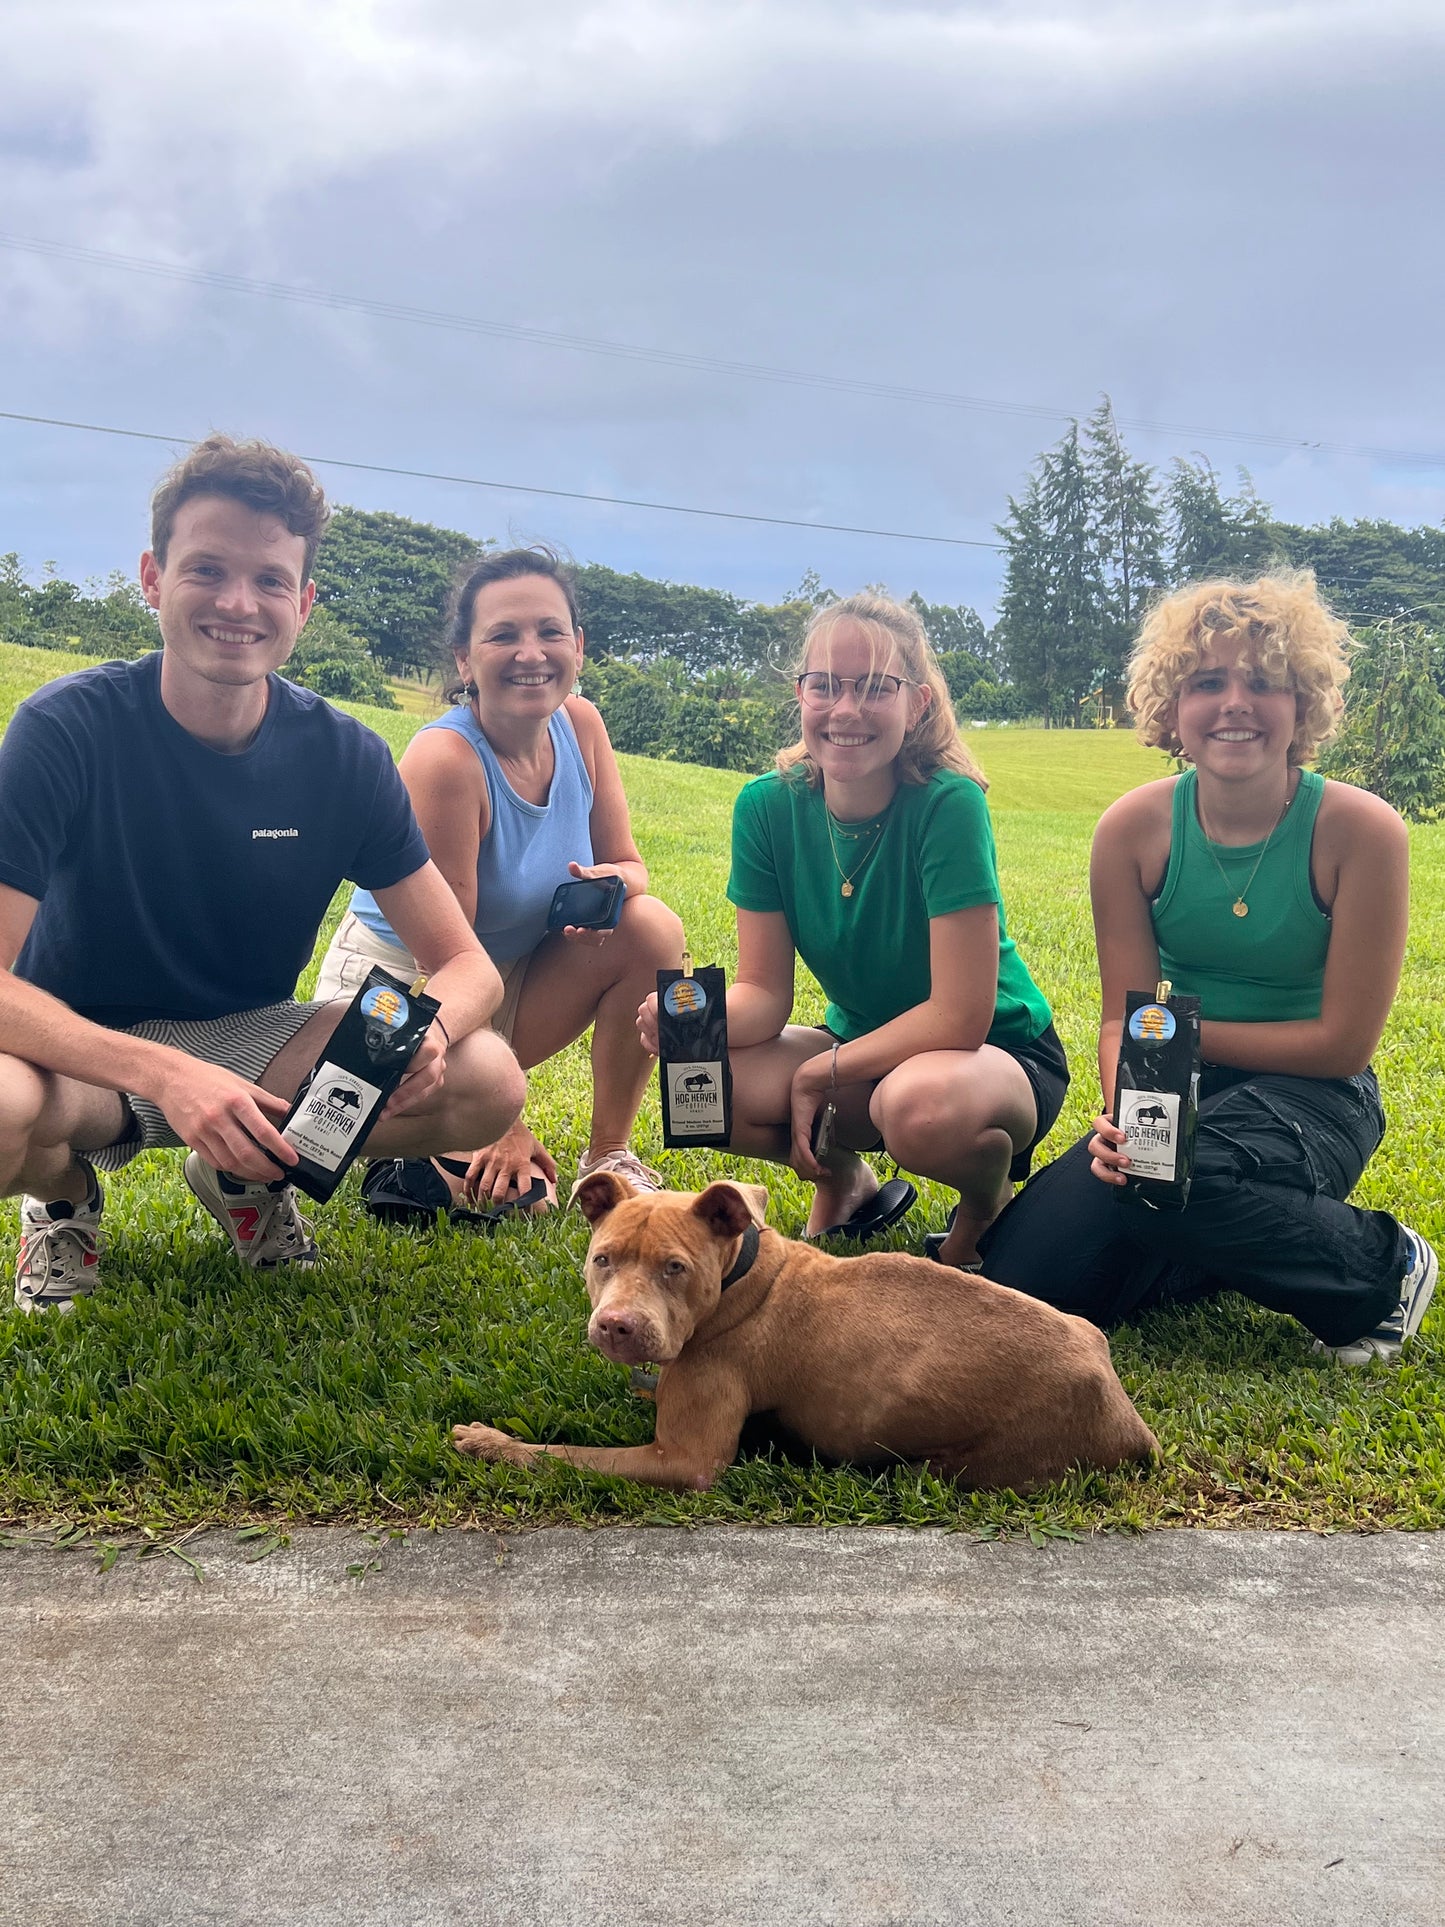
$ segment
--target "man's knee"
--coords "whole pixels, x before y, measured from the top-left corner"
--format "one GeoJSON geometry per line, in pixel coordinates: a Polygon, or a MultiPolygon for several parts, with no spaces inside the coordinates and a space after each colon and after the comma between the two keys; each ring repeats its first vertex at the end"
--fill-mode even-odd
{"type": "Polygon", "coordinates": [[[525,1102],[526,1078],[512,1050],[496,1032],[482,1028],[459,1042],[448,1051],[442,1102],[448,1114],[448,1129],[458,1133],[443,1149],[491,1143],[515,1122],[525,1102]]]}
{"type": "Polygon", "coordinates": [[[20,1188],[20,1179],[53,1093],[55,1080],[50,1074],[23,1060],[10,1055],[0,1055],[0,1194],[11,1195],[20,1188]]]}

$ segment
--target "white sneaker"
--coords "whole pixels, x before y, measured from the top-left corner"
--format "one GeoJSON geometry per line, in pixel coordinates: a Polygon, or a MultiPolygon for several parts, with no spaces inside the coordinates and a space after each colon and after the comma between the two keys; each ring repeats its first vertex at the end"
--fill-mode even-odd
{"type": "Polygon", "coordinates": [[[1376,1359],[1392,1364],[1400,1358],[1404,1343],[1418,1332],[1430,1303],[1438,1277],[1438,1257],[1432,1247],[1413,1229],[1402,1225],[1411,1252],[1401,1283],[1401,1296],[1397,1307],[1370,1332],[1344,1346],[1328,1346],[1316,1339],[1311,1350],[1316,1355],[1332,1355],[1340,1364],[1361,1368],[1376,1359]]]}
{"type": "Polygon", "coordinates": [[[97,1238],[104,1195],[92,1171],[93,1202],[75,1206],[63,1200],[48,1204],[28,1195],[21,1202],[21,1236],[13,1303],[22,1312],[70,1312],[76,1299],[91,1295],[98,1281],[97,1238]]]}
{"type": "Polygon", "coordinates": [[[569,1195],[569,1204],[574,1202],[579,1187],[586,1178],[603,1171],[613,1172],[629,1184],[637,1193],[655,1193],[666,1189],[661,1175],[641,1161],[629,1147],[598,1153],[594,1160],[585,1155],[579,1163],[577,1176],[569,1195]]]}
{"type": "Polygon", "coordinates": [[[193,1152],[188,1155],[183,1166],[185,1180],[195,1196],[226,1231],[236,1252],[249,1267],[268,1270],[284,1265],[308,1267],[316,1263],[317,1251],[311,1224],[300,1212],[293,1187],[284,1180],[251,1183],[239,1181],[219,1172],[193,1152]]]}

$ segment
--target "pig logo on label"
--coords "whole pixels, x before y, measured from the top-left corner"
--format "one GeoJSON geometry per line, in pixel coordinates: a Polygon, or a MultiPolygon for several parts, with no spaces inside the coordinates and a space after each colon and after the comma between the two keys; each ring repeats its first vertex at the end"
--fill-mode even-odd
{"type": "Polygon", "coordinates": [[[1134,1099],[1128,1109],[1123,1122],[1130,1147],[1152,1145],[1164,1150],[1172,1143],[1171,1117],[1169,1109],[1146,1094],[1134,1099]]]}
{"type": "Polygon", "coordinates": [[[1173,1013],[1163,1006],[1157,1003],[1145,1005],[1135,1011],[1129,1020],[1129,1033],[1136,1041],[1146,1044],[1160,1044],[1169,1042],[1175,1034],[1177,1026],[1173,1013]]]}
{"type": "Polygon", "coordinates": [[[721,1065],[694,1063],[668,1065],[668,1095],[672,1129],[679,1133],[711,1135],[723,1129],[725,1122],[721,1085],[721,1065]]]}
{"type": "Polygon", "coordinates": [[[347,1108],[360,1111],[361,1105],[361,1095],[359,1089],[353,1084],[336,1083],[331,1085],[325,1094],[325,1103],[333,1109],[340,1110],[347,1108]]]}

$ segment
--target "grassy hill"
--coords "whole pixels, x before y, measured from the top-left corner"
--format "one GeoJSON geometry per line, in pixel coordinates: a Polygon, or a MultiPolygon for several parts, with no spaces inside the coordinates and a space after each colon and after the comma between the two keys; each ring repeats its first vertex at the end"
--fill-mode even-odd
{"type": "MultiPolygon", "coordinates": [[[[1425,1526],[1445,1520],[1445,1306],[1436,1310],[1405,1368],[1354,1375],[1307,1360],[1298,1328],[1232,1299],[1210,1309],[1154,1315],[1114,1339],[1117,1366],[1167,1450],[1158,1472],[1073,1479],[1032,1499],[958,1493],[904,1467],[871,1477],[755,1457],[737,1465],[710,1495],[668,1496],[558,1468],[542,1475],[460,1461],[445,1443],[451,1421],[481,1417],[527,1437],[626,1442],[646,1438],[651,1414],[628,1395],[623,1375],[585,1347],[581,1223],[573,1214],[484,1236],[444,1231],[417,1237],[380,1230],[357,1209],[352,1184],[320,1214],[325,1262],[295,1279],[254,1279],[233,1262],[181,1182],[177,1156],[152,1154],[111,1184],[104,1293],[67,1321],[0,1319],[0,1519],[71,1518],[93,1527],[356,1517],[403,1521],[697,1520],[934,1523],[981,1531],[1066,1532],[1180,1522],[1425,1526]]],[[[1092,1057],[1098,1009],[1086,866],[1092,824],[1110,799],[1168,767],[1125,734],[987,730],[973,739],[989,778],[1011,932],[1053,1004],[1076,1074],[1070,1102],[1047,1148],[1057,1151],[1083,1128],[1097,1092],[1092,1057]]],[[[1445,825],[1414,831],[1415,893],[1406,981],[1377,1059],[1392,1131],[1359,1188],[1359,1202],[1394,1209],[1440,1243],[1445,1233],[1437,1174],[1445,1160],[1438,1093],[1445,1064],[1445,825]]],[[[724,900],[730,803],[743,777],[682,765],[623,758],[635,826],[657,890],[681,912],[698,960],[735,963],[732,915],[724,900]]],[[[585,1141],[589,1078],[577,1046],[533,1077],[529,1114],[568,1176],[585,1141]]],[[[639,1149],[685,1188],[727,1168],[770,1183],[775,1225],[796,1233],[806,1202],[792,1177],[717,1156],[662,1152],[654,1097],[639,1121],[639,1149]]],[[[25,694],[79,660],[0,646],[0,724],[25,694]]],[[[947,1196],[927,1186],[922,1204],[891,1242],[909,1249],[943,1219],[947,1196]]],[[[398,752],[425,716],[356,709],[398,752]]],[[[14,1204],[0,1208],[0,1244],[13,1249],[14,1204]]],[[[803,1012],[821,1013],[816,986],[802,985],[803,1012]]]]}

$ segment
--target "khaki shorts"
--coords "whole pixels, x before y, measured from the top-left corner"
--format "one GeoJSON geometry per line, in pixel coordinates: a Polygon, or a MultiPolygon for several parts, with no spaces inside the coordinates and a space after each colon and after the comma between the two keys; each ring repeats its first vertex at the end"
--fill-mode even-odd
{"type": "MultiPolygon", "coordinates": [[[[412,979],[418,974],[418,965],[409,950],[383,939],[349,911],[343,918],[323,959],[313,996],[318,1003],[351,997],[372,966],[377,964],[401,978],[412,979]]],[[[498,966],[504,989],[503,1001],[490,1020],[490,1028],[510,1044],[527,968],[532,952],[498,966]]]]}

